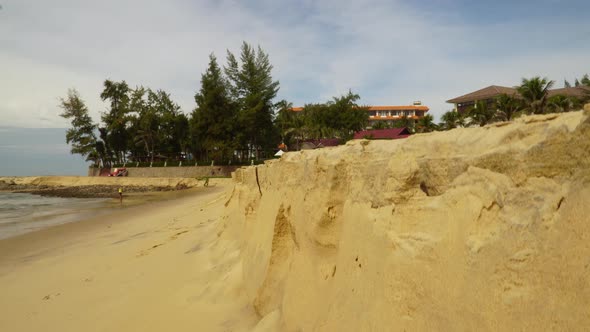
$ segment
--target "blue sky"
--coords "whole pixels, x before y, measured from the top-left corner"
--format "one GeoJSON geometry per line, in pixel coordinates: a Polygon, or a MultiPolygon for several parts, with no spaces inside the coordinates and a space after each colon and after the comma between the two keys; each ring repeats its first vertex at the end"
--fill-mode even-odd
{"type": "Polygon", "coordinates": [[[59,117],[58,97],[66,95],[68,88],[77,88],[97,121],[107,105],[98,99],[104,79],[125,80],[132,86],[141,85],[168,91],[188,114],[195,106],[193,95],[199,88],[200,75],[205,70],[209,53],[214,52],[223,64],[227,48],[237,54],[242,40],[264,48],[274,66],[273,76],[282,83],[279,96],[297,105],[324,101],[351,90],[361,95],[363,104],[409,104],[420,99],[436,118],[452,107],[445,100],[493,84],[512,86],[518,84],[521,78],[539,75],[554,79],[557,86],[590,72],[590,24],[586,15],[590,10],[590,1],[453,1],[449,0],[403,1],[310,1],[190,1],[186,0],[166,1],[90,1],[58,0],[52,1],[0,0],[0,112],[0,126],[23,127],[66,127],[68,123],[59,117]]]}

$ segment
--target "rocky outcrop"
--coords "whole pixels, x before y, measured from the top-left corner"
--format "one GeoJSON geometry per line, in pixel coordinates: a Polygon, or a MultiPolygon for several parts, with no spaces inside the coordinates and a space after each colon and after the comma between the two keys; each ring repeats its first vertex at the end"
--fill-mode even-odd
{"type": "Polygon", "coordinates": [[[413,331],[586,330],[590,327],[590,109],[582,112],[526,117],[510,123],[416,135],[404,140],[384,141],[355,140],[341,147],[284,154],[281,159],[258,166],[239,169],[233,176],[236,184],[227,203],[228,211],[219,236],[239,239],[246,289],[265,328],[286,331],[413,331]]]}

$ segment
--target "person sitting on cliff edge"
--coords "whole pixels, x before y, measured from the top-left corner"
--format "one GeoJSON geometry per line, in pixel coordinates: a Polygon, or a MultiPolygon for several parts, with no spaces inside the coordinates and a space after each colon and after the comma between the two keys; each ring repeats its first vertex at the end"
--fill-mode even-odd
{"type": "Polygon", "coordinates": [[[281,151],[286,152],[288,151],[288,147],[287,146],[284,142],[282,142],[278,145],[278,149],[283,150],[281,151]]]}

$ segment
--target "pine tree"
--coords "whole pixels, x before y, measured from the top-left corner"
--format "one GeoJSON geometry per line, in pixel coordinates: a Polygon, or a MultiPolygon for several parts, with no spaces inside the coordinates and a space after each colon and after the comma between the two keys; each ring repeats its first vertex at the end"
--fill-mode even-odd
{"type": "Polygon", "coordinates": [[[270,63],[268,56],[259,46],[256,51],[248,44],[244,42],[241,49],[240,63],[232,53],[228,50],[228,64],[225,71],[230,83],[229,90],[238,107],[239,138],[241,144],[246,146],[250,151],[255,150],[258,159],[260,149],[274,147],[279,139],[277,131],[273,125],[274,105],[272,101],[275,97],[279,89],[279,81],[273,81],[271,73],[273,67],[270,63]]]}
{"type": "Polygon", "coordinates": [[[148,111],[154,118],[157,124],[156,143],[156,151],[170,158],[174,158],[179,155],[182,150],[181,143],[181,139],[178,135],[176,125],[179,117],[185,116],[180,111],[180,106],[172,100],[169,94],[162,90],[153,91],[148,89],[147,105],[148,111]]]}
{"type": "Polygon", "coordinates": [[[201,87],[199,91],[195,96],[197,107],[193,112],[191,121],[192,125],[193,140],[199,143],[200,149],[208,154],[212,153],[211,157],[215,159],[222,160],[225,158],[230,158],[233,151],[237,146],[234,134],[237,110],[230,97],[228,84],[223,76],[214,54],[211,54],[208,69],[201,77],[201,87]]]}
{"type": "Polygon", "coordinates": [[[119,82],[114,82],[110,80],[105,80],[104,85],[104,89],[100,96],[103,101],[110,100],[110,110],[102,114],[102,120],[107,131],[107,146],[112,147],[117,162],[121,163],[125,161],[125,156],[129,139],[127,129],[127,121],[130,119],[126,116],[128,111],[129,95],[130,89],[125,81],[119,82]]]}
{"type": "Polygon", "coordinates": [[[70,89],[66,98],[61,98],[59,107],[64,111],[59,115],[66,119],[71,119],[72,128],[69,128],[66,133],[66,142],[71,145],[71,154],[79,154],[86,158],[86,161],[92,161],[98,165],[99,156],[96,152],[96,147],[97,139],[94,132],[97,127],[92,121],[87,108],[84,102],[80,97],[78,92],[74,89],[70,89]]]}

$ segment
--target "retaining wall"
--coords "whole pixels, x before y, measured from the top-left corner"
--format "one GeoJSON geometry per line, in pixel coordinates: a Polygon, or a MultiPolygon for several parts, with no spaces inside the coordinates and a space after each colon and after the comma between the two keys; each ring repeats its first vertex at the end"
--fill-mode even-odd
{"type": "MultiPolygon", "coordinates": [[[[231,173],[242,166],[192,166],[188,167],[127,167],[129,177],[183,177],[190,178],[210,176],[231,176],[231,173]]],[[[104,169],[94,168],[90,167],[88,171],[88,176],[97,176],[101,175],[106,176],[112,170],[108,168],[104,169]]]]}

